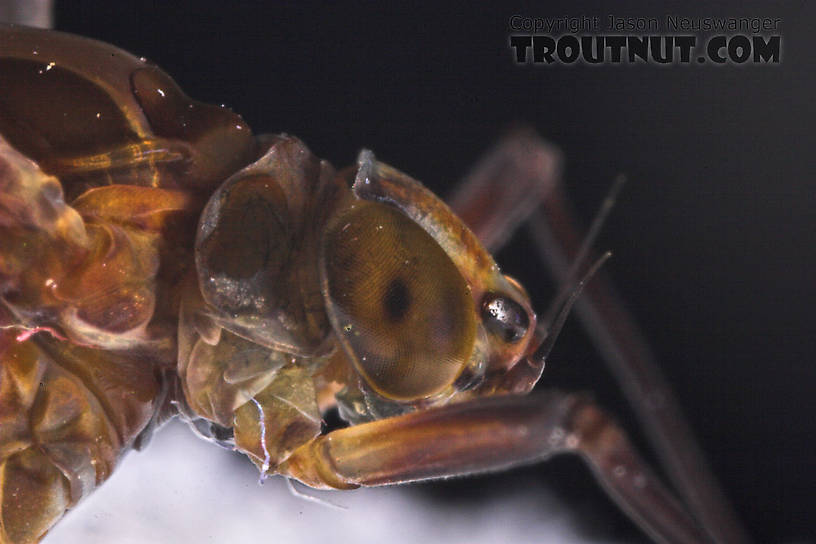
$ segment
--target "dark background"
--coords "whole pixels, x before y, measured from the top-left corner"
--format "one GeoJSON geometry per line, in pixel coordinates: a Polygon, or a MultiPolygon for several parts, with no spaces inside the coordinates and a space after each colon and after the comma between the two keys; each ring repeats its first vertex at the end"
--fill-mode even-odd
{"type": "MultiPolygon", "coordinates": [[[[258,132],[288,132],[302,138],[315,153],[341,166],[353,162],[361,146],[372,148],[379,158],[419,178],[442,196],[503,131],[517,122],[532,126],[564,152],[566,187],[583,222],[588,223],[615,175],[622,171],[631,178],[597,246],[615,251],[607,269],[644,328],[718,476],[752,535],[759,542],[813,542],[816,415],[814,244],[814,79],[813,28],[816,12],[804,2],[766,3],[714,2],[701,9],[677,4],[620,8],[594,2],[512,4],[496,9],[450,4],[393,11],[385,8],[290,6],[267,2],[142,2],[71,1],[57,4],[56,28],[108,41],[160,64],[193,98],[231,106],[258,132]],[[515,65],[508,43],[508,16],[609,15],[625,16],[757,16],[782,18],[782,64],[707,66],[604,65],[600,67],[515,65]]],[[[505,475],[414,488],[429,500],[470,502],[535,478],[550,481],[567,506],[586,518],[589,533],[634,542],[642,537],[603,496],[579,461],[563,459],[505,475]]],[[[575,321],[567,327],[541,385],[591,391],[635,433],[633,419],[606,370],[575,321]]],[[[521,279],[543,310],[552,290],[543,268],[528,257],[529,242],[523,234],[497,256],[505,271],[521,279]]]]}

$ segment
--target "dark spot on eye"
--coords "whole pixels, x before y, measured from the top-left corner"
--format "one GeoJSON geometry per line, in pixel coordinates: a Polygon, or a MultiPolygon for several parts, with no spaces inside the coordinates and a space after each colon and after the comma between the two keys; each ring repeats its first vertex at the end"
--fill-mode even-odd
{"type": "Polygon", "coordinates": [[[384,296],[383,303],[386,316],[392,321],[399,321],[403,319],[410,309],[411,303],[411,299],[409,289],[402,279],[396,278],[389,283],[384,296]]]}
{"type": "Polygon", "coordinates": [[[484,324],[488,331],[497,336],[507,343],[514,343],[523,338],[529,327],[529,317],[523,307],[514,300],[497,294],[491,293],[484,298],[482,305],[482,317],[484,324]]]}

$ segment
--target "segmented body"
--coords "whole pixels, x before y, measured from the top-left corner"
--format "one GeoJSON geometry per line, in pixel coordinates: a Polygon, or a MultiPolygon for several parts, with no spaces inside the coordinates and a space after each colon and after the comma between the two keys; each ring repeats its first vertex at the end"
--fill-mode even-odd
{"type": "MultiPolygon", "coordinates": [[[[168,76],[148,62],[101,43],[73,36],[17,27],[0,27],[0,390],[0,543],[36,542],[70,508],[107,478],[124,452],[143,443],[156,424],[180,411],[205,438],[245,453],[264,472],[286,471],[311,485],[344,488],[359,485],[322,471],[317,478],[302,458],[321,431],[321,413],[334,404],[351,424],[371,421],[500,392],[528,393],[540,374],[544,361],[519,364],[535,336],[535,315],[522,288],[503,275],[471,231],[446,206],[419,183],[362,152],[358,167],[337,173],[292,136],[254,136],[239,115],[188,99],[168,76]],[[297,448],[304,454],[288,463],[297,448]]],[[[382,465],[360,483],[438,476],[438,468],[413,466],[393,448],[372,458],[382,465]],[[376,470],[398,469],[406,475],[377,476],[376,470]]]]}
{"type": "MultiPolygon", "coordinates": [[[[241,118],[225,109],[188,100],[169,77],[148,62],[101,43],[72,36],[16,27],[1,27],[0,32],[0,250],[0,420],[1,542],[36,542],[63,513],[107,478],[123,453],[148,435],[151,423],[174,412],[172,400],[186,405],[177,382],[177,327],[184,282],[195,284],[194,241],[200,213],[208,197],[226,178],[261,155],[263,150],[241,118]]],[[[272,382],[276,369],[289,362],[271,351],[254,364],[233,358],[227,371],[238,407],[272,382]]],[[[191,376],[183,385],[206,396],[210,386],[202,363],[183,370],[191,376]]],[[[309,162],[320,165],[298,141],[291,139],[285,143],[309,162]]],[[[224,332],[231,340],[214,344],[216,349],[237,349],[244,340],[224,332]]],[[[200,353],[193,324],[184,337],[200,353]]],[[[308,432],[320,431],[315,406],[308,432]]],[[[219,406],[208,405],[206,413],[219,422],[219,406]]],[[[305,187],[293,187],[303,201],[310,197],[305,187]]],[[[250,448],[264,458],[258,440],[250,448]]],[[[220,327],[210,324],[209,332],[221,335],[220,327]]],[[[258,414],[251,414],[250,424],[258,427],[258,414]]],[[[241,257],[235,253],[224,257],[224,262],[241,257]]]]}

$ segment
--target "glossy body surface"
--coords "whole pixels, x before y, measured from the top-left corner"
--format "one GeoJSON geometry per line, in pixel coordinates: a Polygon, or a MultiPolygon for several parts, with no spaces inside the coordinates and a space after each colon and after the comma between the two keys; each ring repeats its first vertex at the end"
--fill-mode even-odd
{"type": "MultiPolygon", "coordinates": [[[[284,472],[313,485],[343,488],[427,478],[514,462],[463,449],[463,467],[447,466],[460,454],[437,435],[472,418],[474,429],[490,424],[479,411],[440,412],[443,429],[411,413],[480,395],[530,391],[542,366],[527,360],[536,320],[523,289],[503,275],[473,234],[439,200],[417,182],[363,152],[353,179],[314,157],[299,140],[285,135],[255,140],[238,115],[189,100],[167,76],[148,63],[100,43],[62,34],[6,26],[0,34],[3,72],[2,183],[3,402],[2,541],[16,543],[37,541],[64,513],[108,477],[122,453],[148,439],[153,426],[178,410],[203,436],[249,455],[263,472],[284,472]],[[339,456],[352,460],[359,443],[369,447],[389,435],[418,449],[367,454],[333,474],[310,448],[294,457],[321,433],[320,414],[336,404],[345,420],[358,423],[386,418],[379,427],[360,426],[362,437],[339,435],[332,442],[349,451],[339,456]],[[429,440],[440,448],[439,461],[427,465],[429,440]],[[389,422],[402,413],[401,428],[389,422]],[[524,358],[521,375],[512,370],[524,358]]],[[[515,441],[492,433],[502,446],[515,441]]]]}
{"type": "MultiPolygon", "coordinates": [[[[629,2],[626,15],[751,16],[755,13],[781,18],[784,52],[780,65],[671,66],[589,65],[549,66],[515,65],[508,43],[507,6],[464,11],[455,3],[400,10],[248,2],[225,9],[221,2],[190,2],[123,8],[118,4],[90,1],[57,3],[56,28],[105,41],[157,63],[193,98],[233,108],[256,130],[294,133],[317,155],[339,167],[351,164],[362,146],[373,149],[377,157],[423,181],[436,195],[445,196],[513,122],[533,126],[564,153],[564,187],[583,224],[588,225],[615,176],[623,171],[629,179],[595,247],[615,252],[605,268],[637,317],[723,486],[757,541],[812,541],[815,475],[809,453],[816,426],[802,414],[813,410],[812,319],[814,248],[808,242],[814,229],[810,184],[812,136],[808,116],[814,84],[808,22],[814,18],[812,5],[729,1],[703,6],[629,2]]],[[[515,495],[527,481],[554,488],[563,507],[573,512],[583,529],[602,541],[645,541],[574,458],[564,457],[511,473],[394,488],[431,508],[443,507],[484,518],[481,502],[515,495]]],[[[639,429],[618,388],[576,320],[569,320],[539,386],[591,392],[635,434],[639,429]]],[[[541,311],[552,299],[552,286],[542,265],[532,258],[530,237],[522,230],[509,246],[494,255],[504,271],[520,279],[541,311]]],[[[535,16],[584,14],[601,18],[624,10],[608,2],[555,2],[517,10],[535,16]]],[[[114,509],[94,494],[82,520],[93,528],[103,519],[127,526],[146,523],[144,510],[114,509]]],[[[182,484],[170,491],[173,520],[198,520],[199,487],[182,484]]],[[[238,510],[224,515],[269,536],[310,523],[295,516],[287,530],[238,510]]],[[[232,477],[212,475],[206,463],[196,470],[204,477],[254,488],[253,466],[232,477]]],[[[108,486],[123,482],[137,462],[161,456],[150,449],[129,455],[108,486]]],[[[406,509],[390,518],[400,527],[433,523],[406,509]]],[[[364,509],[351,508],[344,531],[357,519],[361,529],[370,521],[364,509]]],[[[138,503],[149,504],[152,496],[148,489],[138,503]]],[[[174,542],[174,533],[167,532],[158,541],[174,542]]],[[[346,496],[330,494],[329,499],[343,504],[346,496]]],[[[163,523],[149,516],[157,534],[163,523]]],[[[497,516],[496,525],[515,525],[497,516]]]]}
{"type": "MultiPolygon", "coordinates": [[[[256,67],[248,74],[230,72],[227,66],[223,66],[217,52],[222,46],[205,47],[200,55],[194,54],[184,45],[166,46],[154,34],[165,35],[171,33],[167,31],[148,32],[112,34],[105,24],[105,30],[101,25],[97,31],[107,40],[126,45],[128,49],[138,53],[143,53],[157,59],[182,81],[185,88],[192,91],[194,96],[208,96],[209,101],[230,100],[237,110],[243,112],[258,126],[275,129],[284,129],[300,135],[316,150],[320,150],[321,155],[335,157],[337,164],[346,164],[361,144],[370,143],[393,163],[408,166],[423,179],[432,182],[441,178],[446,180],[463,172],[466,164],[482,150],[486,142],[495,136],[508,119],[519,118],[527,119],[526,114],[535,111],[527,105],[523,116],[520,111],[514,114],[511,102],[505,101],[503,106],[496,106],[497,101],[488,94],[480,95],[479,101],[469,102],[465,94],[473,83],[466,76],[461,96],[454,91],[451,100],[461,106],[449,105],[450,116],[439,117],[435,115],[430,119],[422,119],[421,111],[414,112],[418,106],[409,100],[405,100],[406,114],[384,112],[372,85],[361,83],[361,88],[347,82],[341,85],[336,82],[338,75],[326,67],[326,63],[318,62],[314,69],[328,78],[328,96],[326,90],[303,76],[308,55],[293,56],[293,63],[304,63],[304,68],[291,75],[289,71],[292,67],[285,62],[278,64],[266,62],[271,67],[262,70],[256,67]],[[355,127],[352,119],[346,119],[348,112],[368,111],[369,106],[372,113],[365,130],[355,127]],[[428,142],[420,141],[399,129],[394,132],[393,127],[415,126],[414,133],[419,132],[435,135],[428,142]],[[227,86],[226,90],[209,89],[214,77],[220,79],[219,83],[227,86]],[[447,164],[447,155],[452,149],[461,149],[460,155],[453,155],[451,164],[447,164]],[[246,103],[254,95],[264,107],[256,107],[246,103]],[[334,112],[328,118],[328,123],[323,122],[321,111],[329,111],[334,112]],[[274,105],[274,99],[277,95],[283,97],[279,100],[286,105],[283,110],[280,105],[274,105]],[[200,66],[209,65],[209,59],[214,59],[212,69],[201,71],[200,66]],[[448,150],[441,154],[432,152],[440,146],[448,150]],[[480,125],[469,124],[467,119],[479,119],[480,125]],[[338,86],[348,90],[348,94],[337,93],[338,86]],[[197,71],[184,72],[186,63],[197,71]],[[314,106],[318,99],[327,101],[320,107],[314,106]],[[408,118],[403,116],[417,119],[415,125],[411,125],[408,118]],[[357,103],[353,97],[358,96],[364,97],[357,103]],[[488,105],[497,110],[492,115],[488,105]],[[349,136],[345,136],[346,127],[349,127],[349,136]],[[301,81],[305,82],[303,89],[298,85],[301,81]],[[247,96],[244,100],[242,90],[246,90],[247,96]],[[167,54],[161,55],[164,48],[168,49],[167,54]],[[298,89],[292,97],[291,89],[298,89]],[[377,125],[377,120],[381,120],[383,126],[377,125]],[[428,130],[422,125],[430,123],[428,130]],[[273,80],[266,79],[264,74],[270,76],[273,80]],[[424,158],[417,162],[417,156],[424,158]],[[153,45],[154,40],[161,45],[153,45]],[[259,93],[264,95],[260,101],[259,93]],[[309,104],[307,111],[303,109],[309,104]],[[225,74],[223,77],[215,74],[225,74]],[[141,42],[137,41],[141,36],[141,42]]],[[[601,246],[623,251],[623,257],[618,256],[613,263],[614,267],[626,267],[636,248],[645,252],[652,248],[652,254],[658,254],[663,256],[656,259],[645,256],[641,257],[641,267],[625,268],[618,280],[623,279],[630,290],[636,285],[642,285],[644,290],[649,292],[649,296],[643,295],[636,299],[639,308],[643,307],[650,324],[649,336],[659,341],[671,339],[671,348],[663,348],[662,355],[670,354],[668,363],[673,373],[683,375],[684,369],[692,370],[694,361],[707,360],[709,355],[719,362],[732,361],[725,354],[735,344],[752,345],[741,340],[727,341],[728,347],[720,346],[720,356],[716,346],[712,352],[702,348],[692,354],[689,350],[691,345],[697,346],[699,341],[713,342],[714,336],[706,332],[693,333],[692,324],[699,319],[703,328],[705,323],[719,323],[712,330],[721,331],[728,319],[735,323],[741,322],[740,318],[730,317],[726,309],[709,315],[704,308],[708,308],[707,302],[711,301],[713,306],[720,308],[721,297],[726,300],[741,291],[742,283],[736,284],[733,289],[729,288],[716,287],[722,278],[715,271],[712,275],[711,267],[722,261],[717,256],[721,253],[731,255],[728,243],[728,229],[713,228],[706,231],[706,236],[702,241],[695,238],[698,231],[705,230],[705,225],[723,225],[717,221],[705,220],[696,227],[689,229],[677,225],[682,215],[681,211],[672,212],[675,205],[683,209],[688,209],[697,198],[685,200],[681,195],[678,201],[673,199],[679,190],[680,182],[675,186],[669,184],[665,202],[651,192],[649,183],[642,184],[633,191],[627,194],[627,201],[634,197],[636,202],[650,202],[650,210],[655,206],[654,211],[644,213],[636,211],[626,210],[627,203],[623,204],[624,208],[622,216],[627,218],[621,231],[626,230],[626,233],[601,246]],[[675,293],[681,289],[680,284],[687,285],[688,281],[682,282],[683,272],[672,272],[671,276],[661,275],[664,268],[673,267],[672,270],[682,270],[677,263],[681,259],[689,263],[698,256],[698,247],[702,248],[699,252],[703,257],[702,261],[696,261],[697,265],[708,272],[699,272],[708,279],[700,284],[690,283],[700,289],[701,295],[696,297],[687,293],[672,302],[664,302],[662,307],[649,310],[648,301],[659,293],[667,292],[675,293]],[[658,234],[663,223],[672,225],[682,238],[678,244],[671,244],[671,249],[667,251],[666,244],[667,236],[658,234]],[[680,329],[666,325],[660,326],[658,317],[663,315],[665,309],[665,314],[680,317],[680,329]],[[705,250],[705,241],[710,237],[712,241],[719,240],[719,250],[705,250]],[[634,218],[641,216],[650,223],[648,227],[631,227],[632,224],[637,224],[634,218]],[[693,317],[683,317],[683,311],[695,308],[693,317]],[[673,205],[669,211],[658,211],[669,202],[673,205]],[[706,298],[706,303],[699,301],[700,297],[706,298]],[[655,267],[654,262],[662,263],[655,267]],[[688,240],[695,240],[694,245],[688,240]],[[631,241],[631,247],[627,244],[631,241]]],[[[662,171],[655,162],[636,153],[627,153],[618,149],[616,157],[609,158],[604,151],[605,147],[586,134],[591,123],[585,123],[586,131],[573,128],[568,119],[560,118],[574,114],[577,120],[585,118],[568,106],[563,116],[536,114],[537,124],[550,132],[554,140],[564,145],[564,149],[570,152],[571,178],[570,191],[584,192],[583,205],[585,216],[590,216],[595,202],[601,197],[608,179],[621,167],[638,176],[632,176],[642,180],[663,180],[662,171]],[[626,161],[637,163],[641,160],[645,161],[642,168],[629,165],[626,161]],[[622,166],[618,160],[622,157],[628,157],[622,166]],[[592,165],[598,166],[597,170],[592,170],[592,165]],[[593,193],[591,187],[596,187],[593,193]]],[[[687,393],[694,390],[699,405],[706,407],[704,416],[698,415],[694,427],[701,426],[708,442],[708,449],[716,451],[723,444],[722,448],[735,452],[746,452],[746,447],[727,447],[729,437],[733,440],[734,436],[753,435],[740,427],[734,429],[728,428],[722,423],[722,416],[718,415],[724,413],[722,406],[728,406],[731,413],[743,412],[745,404],[733,403],[734,395],[728,396],[731,386],[739,389],[739,377],[729,378],[723,384],[717,385],[721,379],[719,365],[706,362],[704,371],[698,371],[694,378],[682,378],[678,386],[687,393]],[[712,396],[716,389],[716,399],[712,396]]],[[[614,132],[625,136],[621,138],[627,142],[634,141],[633,148],[653,150],[645,141],[662,141],[657,135],[649,132],[650,125],[635,114],[634,121],[635,125],[646,130],[642,137],[619,130],[614,132]]],[[[560,346],[564,354],[569,353],[570,365],[575,370],[579,365],[584,373],[585,362],[593,357],[580,342],[572,342],[578,346],[568,344],[564,347],[560,346]]],[[[736,193],[721,189],[710,180],[702,187],[698,184],[692,186],[699,188],[695,193],[701,196],[701,201],[713,200],[722,204],[727,196],[736,193]]],[[[740,466],[745,466],[745,453],[737,453],[739,459],[732,466],[729,458],[720,457],[718,463],[718,472],[725,470],[724,474],[730,474],[733,486],[739,479],[737,472],[740,466]]],[[[541,274],[539,270],[532,270],[525,281],[527,287],[537,291],[538,308],[545,304],[548,293],[543,293],[541,288],[536,286],[537,279],[541,274]]],[[[199,47],[204,40],[192,31],[195,23],[192,21],[181,30],[178,43],[183,44],[185,39],[199,47]]],[[[428,105],[429,110],[448,102],[442,99],[436,100],[434,93],[424,92],[421,87],[416,101],[428,105]]],[[[539,70],[534,79],[532,70],[523,71],[508,67],[509,74],[495,70],[506,75],[520,75],[512,81],[523,80],[531,80],[545,77],[543,72],[539,70]]],[[[751,493],[757,494],[762,481],[778,473],[774,470],[759,470],[752,480],[757,482],[755,487],[747,486],[751,493]]],[[[567,365],[550,366],[550,378],[562,384],[567,365]]],[[[481,49],[474,54],[474,62],[463,62],[457,57],[454,61],[457,65],[462,64],[463,69],[472,65],[485,62],[486,54],[481,49]]],[[[577,78],[581,82],[582,70],[574,70],[568,73],[558,72],[557,81],[571,81],[577,78]]],[[[743,503],[742,509],[750,504],[752,509],[763,503],[756,495],[749,499],[749,495],[737,495],[743,503]]],[[[679,153],[684,148],[670,130],[665,135],[671,143],[666,145],[679,153]]],[[[514,257],[508,253],[502,259],[514,274],[520,274],[518,263],[514,263],[514,257]]],[[[681,172],[695,169],[685,166],[681,157],[667,153],[672,160],[665,164],[680,165],[681,172]]],[[[237,46],[250,58],[268,58],[248,51],[261,51],[262,47],[237,46]]],[[[721,115],[714,115],[708,124],[704,123],[701,130],[714,131],[710,127],[722,119],[729,109],[721,115]]],[[[547,85],[554,87],[551,92],[542,96],[551,96],[550,100],[559,98],[555,88],[560,88],[561,84],[553,81],[547,85]]],[[[502,39],[485,41],[482,45],[497,49],[503,44],[502,39]]],[[[596,70],[593,75],[604,81],[611,79],[611,73],[596,70]]],[[[591,382],[592,378],[588,378],[589,382],[581,382],[574,378],[578,388],[595,387],[595,382],[591,382]]],[[[753,417],[751,429],[757,429],[757,437],[760,433],[762,419],[753,417]]],[[[648,107],[643,110],[646,119],[653,114],[653,110],[662,111],[660,107],[648,107]]],[[[766,386],[784,374],[780,372],[761,382],[766,386]]],[[[403,57],[398,57],[395,61],[406,68],[412,65],[403,57]]],[[[439,76],[438,71],[439,66],[433,65],[429,77],[439,76]]],[[[393,92],[393,82],[385,81],[385,91],[393,92]]],[[[440,194],[444,194],[445,186],[437,184],[434,189],[440,194]]],[[[600,393],[605,403],[609,403],[610,393],[600,393]]],[[[787,525],[792,534],[796,534],[796,524],[787,525]]],[[[621,115],[633,116],[627,108],[623,108],[621,115]]],[[[272,50],[268,56],[276,58],[282,56],[272,50]]],[[[672,79],[672,73],[663,70],[666,79],[672,79]]],[[[755,439],[750,444],[767,443],[765,440],[755,439]]],[[[246,37],[252,44],[253,32],[249,31],[246,37]]],[[[776,503],[772,492],[766,499],[771,502],[776,503]]],[[[778,360],[778,352],[772,357],[766,357],[766,360],[778,360]]],[[[563,486],[571,491],[573,485],[571,481],[563,486]]],[[[596,108],[602,108],[606,101],[601,99],[596,108]]],[[[773,441],[783,448],[787,442],[773,441]]],[[[578,97],[593,94],[588,92],[578,93],[578,97]]],[[[206,24],[206,20],[200,20],[206,34],[206,24]]],[[[618,87],[611,84],[602,87],[614,89],[618,87]]],[[[792,517],[797,509],[787,509],[792,517]]],[[[559,474],[549,474],[550,478],[559,478],[559,474]]],[[[673,106],[682,109],[683,101],[673,106]]],[[[661,187],[660,192],[668,185],[655,183],[661,187]]],[[[620,91],[633,92],[625,86],[620,91]]],[[[280,49],[280,45],[273,45],[270,49],[280,49]]],[[[244,28],[245,22],[233,28],[244,28]]],[[[456,488],[456,484],[448,484],[448,488],[456,488]]],[[[494,479],[492,485],[497,485],[500,480],[494,479]]],[[[553,471],[545,468],[541,471],[552,473],[553,471]]],[[[633,77],[638,81],[649,78],[633,77]]],[[[695,406],[695,401],[689,401],[688,405],[695,406]]],[[[305,28],[296,24],[291,28],[305,28]]],[[[334,59],[337,55],[332,54],[327,58],[334,59]]],[[[482,88],[491,93],[489,86],[482,88]]],[[[564,467],[563,463],[555,465],[560,468],[564,467]]],[[[757,520],[759,516],[752,516],[753,521],[757,520]]],[[[80,32],[96,32],[85,29],[80,32]]],[[[757,331],[748,327],[745,334],[752,330],[757,331]]],[[[148,450],[144,455],[150,455],[152,451],[148,450]]],[[[482,491],[487,492],[484,488],[486,484],[482,484],[482,491]]],[[[495,22],[491,20],[491,25],[499,20],[498,15],[495,22]]],[[[732,213],[730,220],[736,222],[732,213]]],[[[587,112],[596,110],[587,107],[587,112]]],[[[567,370],[567,384],[570,378],[567,370]]],[[[741,484],[740,488],[744,490],[746,486],[741,484]]],[[[352,66],[351,71],[360,67],[352,66]]],[[[500,64],[504,68],[504,58],[500,64]]],[[[792,326],[790,322],[786,322],[788,327],[792,326]]],[[[769,398],[765,395],[760,396],[764,399],[769,398]]],[[[233,58],[224,54],[224,58],[233,58]]],[[[726,71],[722,71],[722,75],[726,76],[726,71]]],[[[598,383],[604,380],[602,375],[598,383]]],[[[757,397],[757,404],[762,404],[757,397]]],[[[744,316],[751,315],[745,311],[744,316]]],[[[757,341],[761,335],[756,334],[757,341]]],[[[614,92],[609,96],[617,96],[614,92]]],[[[523,100],[519,104],[527,104],[523,100]]],[[[708,141],[704,136],[701,140],[708,141]]],[[[752,103],[746,98],[746,103],[752,103]]],[[[699,157],[699,151],[694,156],[699,157]]],[[[667,118],[672,119],[671,113],[667,118]]],[[[755,448],[754,452],[761,451],[755,448]]],[[[740,363],[740,367],[746,366],[740,363]]]]}
{"type": "Polygon", "coordinates": [[[196,195],[251,158],[255,145],[250,136],[242,137],[240,119],[227,111],[187,100],[169,78],[139,59],[89,40],[28,29],[7,27],[2,29],[2,129],[3,141],[2,214],[3,366],[3,538],[11,542],[36,540],[69,507],[107,478],[120,456],[158,415],[171,385],[162,376],[174,372],[177,302],[170,294],[193,258],[187,237],[193,235],[203,197],[196,195]],[[222,159],[212,153],[212,144],[225,151],[222,159]]]}

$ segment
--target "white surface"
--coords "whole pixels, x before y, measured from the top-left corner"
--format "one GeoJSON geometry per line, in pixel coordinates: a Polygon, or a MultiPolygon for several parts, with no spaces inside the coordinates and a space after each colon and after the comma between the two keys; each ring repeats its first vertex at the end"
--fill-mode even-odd
{"type": "Polygon", "coordinates": [[[253,542],[304,543],[433,543],[547,543],[582,542],[579,523],[534,482],[535,488],[458,506],[431,500],[398,487],[323,493],[319,495],[348,508],[342,511],[309,502],[290,493],[283,478],[271,478],[259,486],[255,467],[242,463],[227,451],[199,440],[182,423],[172,422],[159,431],[145,451],[130,453],[110,480],[59,524],[42,544],[243,543],[253,542]]]}
{"type": "Polygon", "coordinates": [[[0,22],[14,23],[43,28],[51,28],[53,24],[52,0],[0,0],[0,22]]]}

